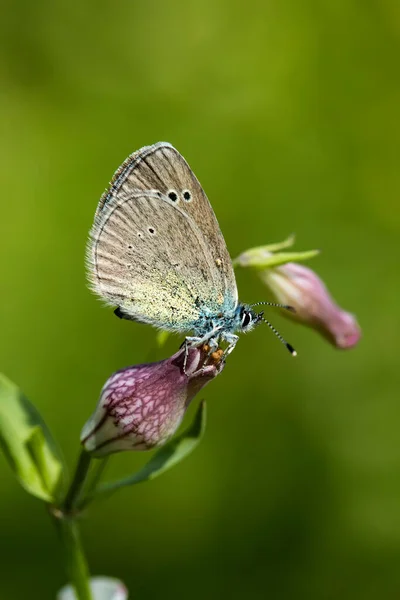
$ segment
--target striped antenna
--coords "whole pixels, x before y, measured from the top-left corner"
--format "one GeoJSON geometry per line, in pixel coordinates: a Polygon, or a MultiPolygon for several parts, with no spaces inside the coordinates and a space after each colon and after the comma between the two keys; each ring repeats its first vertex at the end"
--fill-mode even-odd
{"type": "Polygon", "coordinates": [[[250,307],[253,307],[261,305],[266,305],[274,307],[282,308],[294,313],[296,312],[293,306],[276,303],[266,301],[262,301],[254,304],[251,304],[250,307]]]}
{"type": "Polygon", "coordinates": [[[267,320],[261,315],[259,315],[260,319],[261,320],[268,325],[273,332],[278,338],[286,347],[291,354],[293,356],[297,356],[297,352],[295,350],[281,335],[268,320],[267,320]]]}

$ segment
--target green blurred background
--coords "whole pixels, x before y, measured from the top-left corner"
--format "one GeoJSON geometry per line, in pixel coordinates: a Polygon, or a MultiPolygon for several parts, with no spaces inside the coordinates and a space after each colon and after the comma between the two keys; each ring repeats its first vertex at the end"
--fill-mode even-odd
{"type": "MultiPolygon", "coordinates": [[[[0,98],[1,256],[0,369],[18,384],[42,412],[72,465],[77,455],[80,429],[94,408],[102,384],[115,369],[146,360],[156,341],[152,328],[119,320],[87,290],[84,267],[85,241],[99,197],[118,165],[136,148],[164,139],[173,143],[190,162],[213,204],[232,256],[251,246],[277,241],[296,231],[299,250],[320,247],[324,252],[310,264],[323,277],[341,306],[357,314],[364,333],[359,347],[347,353],[336,351],[314,333],[269,312],[269,317],[298,350],[299,357],[293,361],[266,327],[242,338],[222,374],[204,393],[209,405],[208,429],[201,445],[187,461],[158,480],[126,490],[93,508],[82,527],[92,573],[117,576],[127,583],[132,598],[331,599],[400,598],[400,525],[399,280],[400,5],[397,0],[291,0],[243,3],[229,0],[80,2],[4,1],[0,21],[0,98]]],[[[42,504],[31,498],[17,485],[2,456],[0,460],[0,599],[51,598],[65,581],[58,542],[42,504]]],[[[254,302],[266,298],[263,287],[250,273],[237,273],[241,300],[254,302]]],[[[133,453],[114,457],[108,475],[132,472],[147,457],[133,453]]],[[[163,355],[172,355],[180,340],[170,338],[163,355]]]]}

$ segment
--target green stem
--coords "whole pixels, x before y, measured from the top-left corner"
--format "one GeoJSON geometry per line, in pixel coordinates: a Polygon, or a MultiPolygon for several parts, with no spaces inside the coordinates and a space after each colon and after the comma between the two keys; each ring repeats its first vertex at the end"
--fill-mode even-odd
{"type": "Polygon", "coordinates": [[[65,497],[65,499],[60,508],[54,508],[51,512],[56,524],[64,550],[67,576],[69,581],[75,589],[75,593],[77,600],[92,600],[92,596],[90,588],[90,575],[81,540],[77,518],[78,506],[82,493],[84,487],[87,481],[91,460],[90,455],[84,450],[82,450],[79,458],[73,479],[65,497]]]}
{"type": "Polygon", "coordinates": [[[84,493],[80,492],[72,507],[72,511],[83,512],[92,501],[97,494],[97,490],[99,487],[99,483],[106,467],[108,463],[109,457],[106,457],[102,459],[97,459],[92,462],[90,477],[87,477],[84,483],[84,493]]]}
{"type": "Polygon", "coordinates": [[[57,529],[58,529],[64,550],[67,576],[69,581],[74,587],[77,600],[92,600],[92,596],[89,583],[90,577],[89,571],[82,545],[78,524],[74,519],[63,517],[59,518],[57,515],[53,515],[55,518],[57,529]]]}
{"type": "Polygon", "coordinates": [[[95,460],[93,466],[91,479],[85,491],[84,499],[78,504],[79,508],[87,505],[90,501],[90,499],[94,494],[104,473],[104,471],[108,463],[109,455],[104,458],[95,460]]]}
{"type": "Polygon", "coordinates": [[[88,473],[91,461],[91,457],[89,453],[82,449],[73,479],[63,504],[62,511],[65,514],[70,515],[79,503],[80,497],[87,478],[88,473]]]}

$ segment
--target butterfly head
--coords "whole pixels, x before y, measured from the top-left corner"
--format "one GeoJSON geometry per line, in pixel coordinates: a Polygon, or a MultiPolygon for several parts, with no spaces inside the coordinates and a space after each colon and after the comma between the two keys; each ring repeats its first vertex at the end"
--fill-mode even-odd
{"type": "Polygon", "coordinates": [[[269,321],[264,318],[264,310],[257,314],[252,307],[264,304],[281,308],[294,313],[294,309],[290,306],[267,302],[259,302],[252,305],[241,305],[239,314],[240,322],[240,328],[242,332],[246,332],[251,331],[254,327],[262,322],[267,324],[278,338],[286,347],[289,352],[295,357],[297,354],[293,347],[285,340],[269,321]]]}
{"type": "Polygon", "coordinates": [[[239,322],[240,324],[239,328],[241,332],[246,333],[250,331],[258,324],[262,321],[263,311],[259,314],[254,311],[249,305],[243,305],[240,307],[239,318],[239,322]]]}

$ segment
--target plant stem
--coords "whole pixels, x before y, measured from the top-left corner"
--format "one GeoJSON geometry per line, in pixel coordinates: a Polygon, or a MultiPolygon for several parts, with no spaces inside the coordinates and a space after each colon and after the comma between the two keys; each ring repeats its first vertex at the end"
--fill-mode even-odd
{"type": "Polygon", "coordinates": [[[83,498],[81,496],[76,508],[80,511],[85,509],[90,502],[92,501],[94,497],[100,481],[103,475],[105,469],[108,463],[109,457],[107,457],[100,459],[95,460],[93,464],[92,472],[91,477],[86,487],[85,492],[83,498]]]}
{"type": "Polygon", "coordinates": [[[91,456],[84,449],[81,452],[73,479],[63,504],[62,511],[65,514],[70,515],[78,504],[84,484],[85,484],[91,461],[91,456]]]}
{"type": "Polygon", "coordinates": [[[65,497],[65,499],[60,508],[54,508],[51,512],[56,524],[64,550],[65,555],[66,571],[70,584],[74,587],[77,600],[92,600],[92,596],[90,588],[90,575],[80,536],[79,526],[77,522],[77,510],[79,501],[88,476],[91,459],[90,455],[84,450],[82,450],[79,458],[73,479],[65,497]]]}
{"type": "Polygon", "coordinates": [[[92,596],[89,582],[90,576],[87,563],[83,549],[78,525],[75,519],[66,517],[59,518],[55,517],[56,523],[64,549],[66,565],[66,570],[69,581],[74,588],[77,600],[92,600],[92,596]]]}

